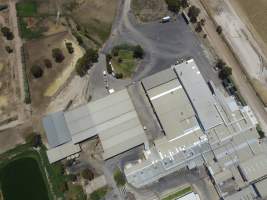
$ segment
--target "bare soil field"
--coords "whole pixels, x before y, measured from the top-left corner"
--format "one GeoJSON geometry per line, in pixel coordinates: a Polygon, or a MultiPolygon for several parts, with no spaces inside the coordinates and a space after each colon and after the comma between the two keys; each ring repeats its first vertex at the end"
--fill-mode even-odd
{"type": "MultiPolygon", "coordinates": [[[[0,34],[0,126],[13,120],[17,119],[17,99],[16,97],[17,93],[16,89],[17,85],[14,81],[13,83],[14,78],[13,69],[9,61],[13,58],[11,53],[9,55],[5,49],[6,46],[10,46],[13,50],[12,43],[12,41],[9,41],[5,39],[1,33],[0,34]]],[[[3,11],[0,11],[0,26],[5,26],[10,27],[9,24],[9,10],[7,9],[3,11]]],[[[5,0],[1,0],[0,3],[7,4],[9,2],[5,0]]]]}
{"type": "Polygon", "coordinates": [[[166,6],[165,0],[132,0],[132,4],[131,6],[134,13],[137,18],[142,22],[146,22],[158,20],[167,15],[168,13],[167,4],[166,6]]]}
{"type": "Polygon", "coordinates": [[[65,8],[65,12],[70,13],[73,19],[79,26],[80,32],[84,35],[89,39],[99,46],[103,44],[109,36],[112,25],[116,12],[117,5],[119,0],[76,0],[68,1],[70,0],[65,0],[63,8],[65,8]]]}
{"type": "Polygon", "coordinates": [[[77,53],[81,52],[80,48],[75,43],[75,39],[67,32],[63,32],[51,36],[36,40],[27,42],[25,45],[26,53],[26,59],[27,73],[30,84],[30,88],[33,108],[43,109],[49,102],[50,98],[54,96],[61,89],[65,83],[69,78],[74,70],[73,64],[75,65],[77,58],[77,53]],[[52,49],[59,47],[62,51],[65,58],[62,63],[56,63],[52,57],[52,49]],[[38,78],[34,78],[30,70],[33,65],[39,65],[43,69],[43,73],[42,77],[38,78]],[[65,46],[65,41],[71,41],[73,45],[74,50],[74,54],[69,54],[65,46]],[[50,68],[45,67],[44,63],[44,59],[49,59],[52,63],[52,67],[50,68]]]}
{"type": "Polygon", "coordinates": [[[230,1],[241,18],[246,24],[258,42],[265,54],[267,54],[267,1],[265,0],[237,0],[235,1],[230,1]]]}

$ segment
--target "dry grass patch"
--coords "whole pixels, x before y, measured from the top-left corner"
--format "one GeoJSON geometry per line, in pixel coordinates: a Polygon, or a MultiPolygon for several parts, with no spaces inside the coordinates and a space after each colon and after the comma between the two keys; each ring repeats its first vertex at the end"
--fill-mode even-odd
{"type": "Polygon", "coordinates": [[[65,45],[65,41],[73,41],[73,37],[67,32],[63,32],[55,35],[43,38],[38,40],[27,42],[25,46],[26,58],[27,74],[29,79],[32,101],[32,105],[36,108],[42,109],[42,106],[46,106],[50,99],[64,84],[73,72],[75,63],[78,55],[81,51],[74,42],[72,42],[75,49],[73,54],[69,54],[67,50],[65,45]],[[61,63],[56,63],[52,56],[52,48],[60,48],[65,58],[61,63]],[[37,65],[41,67],[43,71],[43,75],[39,78],[34,78],[31,72],[31,68],[33,65],[37,65]],[[52,68],[47,68],[44,64],[44,59],[49,59],[52,64],[52,68]]]}
{"type": "Polygon", "coordinates": [[[70,12],[73,19],[81,28],[80,32],[97,45],[100,46],[104,43],[109,36],[112,25],[116,12],[117,5],[119,0],[85,0],[81,1],[77,0],[65,0],[65,12],[70,12]],[[76,6],[71,6],[70,3],[74,3],[72,4],[76,6]],[[68,10],[66,7],[72,8],[68,10]]]}
{"type": "Polygon", "coordinates": [[[168,13],[167,4],[166,6],[165,0],[132,0],[132,5],[131,5],[135,15],[140,21],[145,22],[153,21],[158,20],[167,15],[168,13]]]}
{"type": "Polygon", "coordinates": [[[247,16],[253,26],[262,38],[267,45],[267,1],[265,0],[237,0],[237,2],[241,7],[244,12],[247,16]]]}
{"type": "Polygon", "coordinates": [[[267,90],[266,85],[262,83],[258,80],[257,79],[253,79],[252,82],[253,85],[259,96],[265,105],[266,107],[267,103],[267,90]]]}

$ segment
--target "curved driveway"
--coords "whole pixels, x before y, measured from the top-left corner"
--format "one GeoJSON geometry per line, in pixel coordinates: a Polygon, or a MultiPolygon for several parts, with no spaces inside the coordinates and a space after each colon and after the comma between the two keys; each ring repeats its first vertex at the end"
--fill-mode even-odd
{"type": "Polygon", "coordinates": [[[211,65],[204,53],[205,50],[196,35],[191,31],[189,26],[186,24],[181,16],[175,16],[171,22],[163,24],[158,22],[154,22],[143,24],[138,23],[130,10],[131,0],[122,1],[118,11],[119,13],[113,25],[113,29],[110,37],[104,46],[102,50],[105,53],[109,52],[114,45],[127,42],[141,45],[145,51],[146,55],[142,61],[140,66],[134,75],[133,80],[136,81],[141,79],[149,75],[170,67],[170,66],[176,62],[178,58],[193,57],[198,65],[202,73],[206,80],[211,79],[217,84],[219,81],[215,72],[211,69],[211,65]]]}

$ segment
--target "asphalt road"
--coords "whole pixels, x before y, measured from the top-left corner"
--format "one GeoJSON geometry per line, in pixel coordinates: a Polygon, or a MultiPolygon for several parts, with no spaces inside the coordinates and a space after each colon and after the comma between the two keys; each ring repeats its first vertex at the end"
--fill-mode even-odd
{"type": "Polygon", "coordinates": [[[120,7],[121,13],[117,18],[114,24],[111,36],[102,50],[104,53],[108,53],[114,45],[127,42],[127,43],[140,44],[144,49],[146,54],[140,66],[135,74],[134,73],[133,80],[135,81],[139,80],[147,76],[167,68],[176,63],[179,58],[186,58],[190,57],[194,58],[206,80],[213,80],[217,86],[220,82],[216,74],[212,69],[212,65],[206,57],[204,51],[206,51],[195,33],[191,31],[190,27],[186,24],[184,20],[180,15],[174,16],[171,22],[162,24],[163,23],[156,22],[141,24],[136,21],[130,10],[130,4],[131,0],[125,0],[120,7]]]}

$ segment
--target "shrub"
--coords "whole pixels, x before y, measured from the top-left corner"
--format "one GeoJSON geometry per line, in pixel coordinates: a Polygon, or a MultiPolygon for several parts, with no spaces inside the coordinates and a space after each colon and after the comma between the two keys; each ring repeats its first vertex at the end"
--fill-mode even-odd
{"type": "Polygon", "coordinates": [[[107,54],[106,57],[106,66],[108,74],[111,74],[112,72],[112,68],[110,64],[110,62],[112,58],[113,57],[109,54],[107,54]]]}
{"type": "Polygon", "coordinates": [[[76,36],[77,41],[80,46],[83,45],[84,42],[83,41],[82,37],[80,35],[76,34],[75,36],[76,36]]]}
{"type": "Polygon", "coordinates": [[[94,174],[90,169],[86,169],[82,171],[81,176],[85,179],[89,180],[93,180],[94,178],[94,174]]]}
{"type": "Polygon", "coordinates": [[[47,68],[52,68],[52,62],[48,59],[44,59],[44,64],[46,67],[47,68]]]}
{"type": "Polygon", "coordinates": [[[54,48],[56,49],[52,49],[52,57],[54,58],[55,62],[60,63],[65,59],[65,58],[60,48],[54,48]]]}
{"type": "Polygon", "coordinates": [[[222,70],[226,65],[226,64],[222,59],[218,59],[217,63],[216,64],[216,68],[219,68],[217,69],[222,70]]]}
{"type": "Polygon", "coordinates": [[[138,45],[134,47],[134,55],[133,53],[134,58],[141,58],[142,59],[144,55],[144,51],[142,47],[139,45],[138,45]]]}
{"type": "Polygon", "coordinates": [[[189,5],[188,0],[181,0],[181,5],[183,8],[187,8],[189,5]]]}
{"type": "Polygon", "coordinates": [[[84,55],[78,60],[75,67],[77,74],[81,77],[83,77],[85,75],[92,65],[94,63],[98,61],[98,55],[97,50],[92,49],[88,49],[84,55]]]}
{"type": "Polygon", "coordinates": [[[3,27],[2,26],[1,31],[4,36],[4,38],[5,36],[7,40],[13,40],[14,36],[13,34],[8,27],[3,27]]]}
{"type": "Polygon", "coordinates": [[[219,73],[219,78],[223,80],[224,79],[228,78],[232,73],[232,69],[229,67],[225,66],[219,73]]]}
{"type": "Polygon", "coordinates": [[[115,78],[120,79],[124,78],[123,77],[123,74],[121,73],[116,73],[115,76],[115,78]]]}
{"type": "Polygon", "coordinates": [[[265,136],[265,132],[263,131],[262,130],[260,126],[260,125],[257,124],[256,129],[260,137],[260,139],[264,138],[265,136]]]}
{"type": "Polygon", "coordinates": [[[9,52],[9,54],[13,52],[13,49],[9,46],[5,46],[5,50],[6,50],[8,54],[9,52]]]}
{"type": "Polygon", "coordinates": [[[191,22],[194,23],[198,22],[197,21],[197,18],[200,13],[200,9],[193,5],[193,6],[190,7],[188,11],[188,17],[189,17],[191,22]]]}
{"type": "Polygon", "coordinates": [[[222,32],[222,28],[223,27],[219,26],[216,28],[216,32],[220,35],[222,32]]]}
{"type": "Polygon", "coordinates": [[[66,42],[65,44],[67,49],[70,54],[72,54],[74,51],[74,49],[71,42],[66,42]]]}
{"type": "Polygon", "coordinates": [[[100,200],[104,198],[108,190],[108,188],[106,187],[102,187],[104,188],[101,188],[95,191],[90,194],[90,200],[100,200]]]}
{"type": "Polygon", "coordinates": [[[195,30],[198,34],[199,33],[202,31],[202,27],[200,22],[198,22],[196,27],[195,30]]]}
{"type": "Polygon", "coordinates": [[[113,176],[118,187],[119,186],[124,186],[126,183],[125,177],[124,176],[120,170],[118,169],[117,169],[114,174],[113,176]]]}
{"type": "Polygon", "coordinates": [[[38,78],[42,77],[43,73],[43,69],[38,65],[33,65],[31,68],[31,72],[34,77],[34,78],[38,78]]]}

